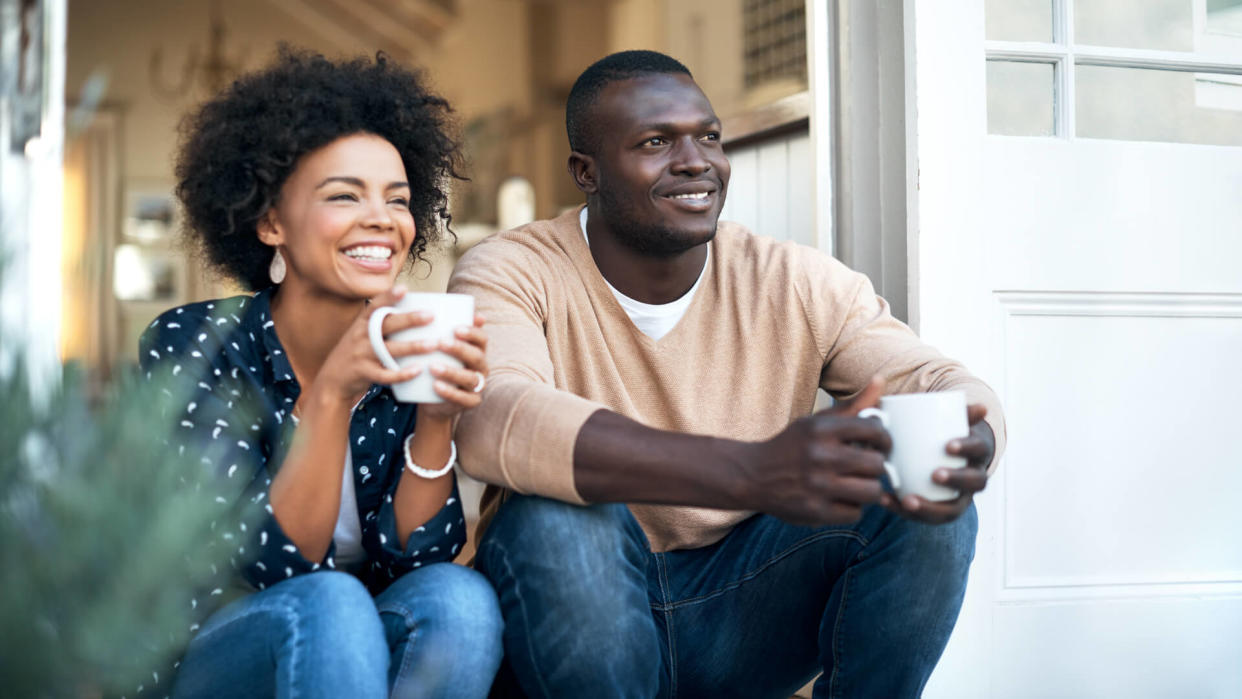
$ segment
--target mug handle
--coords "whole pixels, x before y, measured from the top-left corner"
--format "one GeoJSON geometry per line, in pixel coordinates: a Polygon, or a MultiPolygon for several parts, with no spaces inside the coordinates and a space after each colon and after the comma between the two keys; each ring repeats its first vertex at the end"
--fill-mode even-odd
{"type": "MultiPolygon", "coordinates": [[[[857,416],[860,418],[869,418],[874,417],[880,420],[886,431],[889,426],[889,417],[886,413],[879,409],[874,407],[869,407],[860,411],[857,416]]],[[[900,479],[896,467],[888,461],[886,459],[883,464],[892,486],[895,489],[901,486],[900,479]]]]}
{"type": "Polygon", "coordinates": [[[368,321],[368,334],[372,348],[384,366],[393,370],[397,370],[401,368],[386,348],[382,332],[382,322],[389,315],[397,311],[396,307],[389,306],[377,308],[371,315],[368,321]]]}

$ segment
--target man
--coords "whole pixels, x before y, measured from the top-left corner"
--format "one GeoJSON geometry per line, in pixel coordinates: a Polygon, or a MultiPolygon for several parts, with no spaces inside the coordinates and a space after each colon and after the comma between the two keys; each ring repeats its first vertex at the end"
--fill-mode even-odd
{"type": "Polygon", "coordinates": [[[586,208],[494,236],[472,249],[458,264],[449,289],[472,294],[489,322],[491,373],[481,407],[462,417],[457,436],[465,471],[508,491],[489,490],[476,562],[497,587],[506,623],[507,664],[524,694],[537,697],[787,697],[820,671],[815,696],[916,697],[944,648],[960,607],[977,526],[971,497],[984,487],[1003,427],[995,395],[960,365],[941,356],[891,316],[866,279],[818,251],[761,238],[718,219],[730,177],[716,115],[684,66],[663,54],[636,50],[605,57],[582,73],[567,104],[571,175],[588,200],[586,208]],[[879,422],[855,416],[883,393],[945,390],[964,389],[970,400],[970,435],[946,447],[968,459],[966,468],[938,472],[934,479],[962,493],[956,501],[897,500],[882,489],[883,457],[892,444],[879,422]],[[837,407],[808,417],[820,386],[839,400],[837,407]]]}

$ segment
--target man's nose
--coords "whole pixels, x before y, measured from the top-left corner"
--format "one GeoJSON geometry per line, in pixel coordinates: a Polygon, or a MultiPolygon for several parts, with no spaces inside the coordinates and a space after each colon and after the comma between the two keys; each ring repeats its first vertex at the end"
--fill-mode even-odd
{"type": "Polygon", "coordinates": [[[697,139],[690,137],[686,137],[676,142],[672,164],[673,171],[679,174],[699,175],[711,169],[711,162],[707,159],[702,151],[701,145],[697,139]]]}

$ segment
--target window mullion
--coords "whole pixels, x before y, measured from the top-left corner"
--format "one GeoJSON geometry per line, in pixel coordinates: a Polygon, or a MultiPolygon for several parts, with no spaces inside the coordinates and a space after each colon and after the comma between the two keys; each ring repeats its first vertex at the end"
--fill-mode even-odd
{"type": "Polygon", "coordinates": [[[1057,93],[1055,97],[1058,136],[1064,139],[1072,139],[1076,137],[1076,73],[1074,23],[1074,0],[1053,0],[1054,22],[1054,38],[1065,50],[1057,69],[1057,93]]]}

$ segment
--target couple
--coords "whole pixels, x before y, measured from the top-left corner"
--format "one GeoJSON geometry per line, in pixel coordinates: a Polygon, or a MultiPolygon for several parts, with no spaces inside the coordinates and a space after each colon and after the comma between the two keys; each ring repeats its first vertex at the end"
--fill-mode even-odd
{"type": "MultiPolygon", "coordinates": [[[[730,175],[716,115],[684,66],[663,54],[636,50],[607,56],[582,73],[568,98],[569,169],[588,206],[494,236],[464,255],[449,290],[474,295],[481,316],[439,345],[387,342],[394,356],[440,349],[462,360],[463,368],[429,367],[443,404],[398,403],[386,386],[415,375],[383,368],[366,337],[369,311],[401,297],[393,285],[401,264],[420,255],[446,218],[446,182],[457,175],[458,152],[446,129],[450,109],[412,73],[382,58],[341,63],[285,50],[271,67],[241,79],[189,119],[176,172],[190,230],[207,262],[258,293],[170,310],[149,327],[140,350],[147,369],[168,368],[194,392],[175,422],[174,442],[193,450],[226,444],[210,465],[234,492],[220,507],[241,509],[250,525],[218,533],[244,583],[190,602],[203,617],[172,681],[172,696],[685,696],[787,697],[820,671],[817,696],[917,696],[946,644],[962,599],[977,526],[971,496],[983,488],[1004,434],[996,398],[986,386],[893,319],[866,279],[816,251],[759,238],[735,225],[717,222],[730,175]],[[970,435],[945,446],[968,462],[934,477],[962,495],[946,503],[894,498],[880,486],[889,433],[856,413],[889,393],[952,389],[968,395],[970,435]],[[459,455],[462,469],[489,483],[474,570],[451,563],[466,538],[452,468],[459,455]],[[820,386],[839,400],[837,408],[807,417],[820,386]],[[254,417],[239,418],[242,403],[256,405],[254,417]]],[[[416,314],[391,314],[384,335],[430,321],[416,314]]]]}

